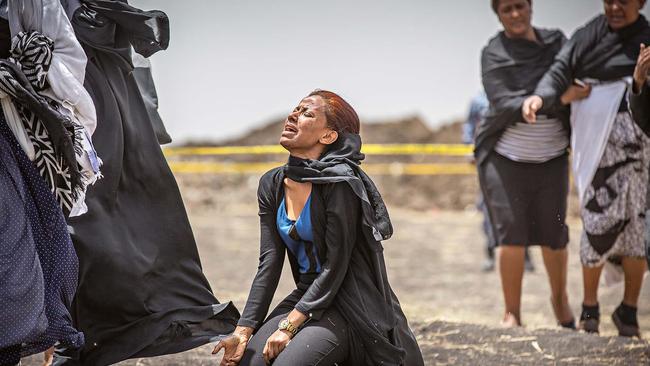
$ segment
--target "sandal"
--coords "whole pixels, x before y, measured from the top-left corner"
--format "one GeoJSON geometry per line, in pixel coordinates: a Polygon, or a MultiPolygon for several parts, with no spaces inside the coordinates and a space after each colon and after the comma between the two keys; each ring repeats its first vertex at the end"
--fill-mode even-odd
{"type": "Polygon", "coordinates": [[[584,331],[587,333],[592,333],[599,334],[599,320],[600,314],[599,309],[599,305],[589,306],[583,304],[580,319],[579,325],[579,329],[584,331]]]}
{"type": "Polygon", "coordinates": [[[611,315],[613,321],[619,332],[619,336],[628,337],[636,337],[641,338],[640,329],[638,324],[636,312],[636,308],[621,303],[617,308],[611,315]]]}

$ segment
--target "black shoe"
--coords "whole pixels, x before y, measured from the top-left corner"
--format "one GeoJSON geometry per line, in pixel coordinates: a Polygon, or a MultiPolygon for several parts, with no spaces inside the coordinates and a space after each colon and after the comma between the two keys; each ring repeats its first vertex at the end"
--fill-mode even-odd
{"type": "Polygon", "coordinates": [[[576,328],[575,319],[573,319],[571,320],[563,323],[561,322],[557,323],[563,328],[569,329],[572,330],[577,330],[576,328]]]}
{"type": "Polygon", "coordinates": [[[628,337],[636,337],[641,338],[639,325],[637,319],[636,308],[621,303],[617,308],[612,314],[612,319],[619,332],[619,336],[628,337]]]}
{"type": "Polygon", "coordinates": [[[581,316],[580,315],[579,329],[584,331],[588,333],[592,333],[599,334],[599,319],[600,315],[599,310],[599,305],[591,306],[587,306],[583,304],[581,316]]]}

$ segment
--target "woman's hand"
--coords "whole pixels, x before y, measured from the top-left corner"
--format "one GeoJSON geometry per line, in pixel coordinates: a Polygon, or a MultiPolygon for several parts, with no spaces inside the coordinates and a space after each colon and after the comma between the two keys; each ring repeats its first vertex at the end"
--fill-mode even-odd
{"type": "Polygon", "coordinates": [[[291,340],[292,335],[289,331],[283,330],[277,330],[268,338],[263,351],[263,355],[266,363],[270,364],[271,360],[277,358],[280,353],[284,350],[291,340]]]}
{"type": "Polygon", "coordinates": [[[572,84],[564,93],[561,97],[561,102],[563,105],[567,105],[574,101],[581,100],[587,98],[590,94],[592,89],[591,85],[587,84],[588,85],[583,86],[572,84]]]}
{"type": "Polygon", "coordinates": [[[640,52],[634,72],[633,76],[634,80],[634,84],[633,91],[638,94],[647,80],[648,74],[650,71],[650,47],[646,47],[643,43],[640,46],[640,52]]]}
{"type": "Polygon", "coordinates": [[[249,339],[250,339],[253,329],[246,327],[237,327],[231,335],[223,339],[217,344],[211,354],[217,354],[220,350],[224,349],[224,355],[220,364],[220,366],[237,366],[243,355],[249,339]]]}
{"type": "Polygon", "coordinates": [[[526,98],[522,106],[522,115],[527,123],[536,123],[536,113],[543,107],[543,102],[542,98],[536,95],[529,96],[531,97],[526,98]]]}

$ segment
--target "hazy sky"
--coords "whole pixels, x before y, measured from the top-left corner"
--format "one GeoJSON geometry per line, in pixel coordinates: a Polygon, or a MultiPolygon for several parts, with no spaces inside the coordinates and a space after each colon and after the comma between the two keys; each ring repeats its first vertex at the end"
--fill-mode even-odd
{"type": "MultiPolygon", "coordinates": [[[[192,139],[222,139],[240,134],[275,117],[286,115],[304,95],[317,88],[338,92],[352,104],[363,119],[379,119],[421,114],[431,126],[465,115],[469,98],[480,88],[480,50],[500,28],[487,0],[337,0],[320,1],[286,0],[131,0],[130,4],[146,9],[164,10],[170,17],[171,35],[170,48],[151,57],[159,95],[161,116],[176,143],[192,139]]],[[[574,29],[602,11],[602,0],[535,0],[533,22],[536,26],[561,28],[569,36],[574,29]]],[[[643,11],[648,16],[650,5],[643,11]]]]}

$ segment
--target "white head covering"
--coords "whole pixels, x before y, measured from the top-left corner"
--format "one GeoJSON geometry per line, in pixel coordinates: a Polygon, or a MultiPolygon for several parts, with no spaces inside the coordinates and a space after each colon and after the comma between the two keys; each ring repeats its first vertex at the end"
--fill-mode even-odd
{"type": "MultiPolygon", "coordinates": [[[[85,53],[77,39],[72,26],[59,0],[7,0],[8,4],[7,14],[12,38],[22,32],[30,32],[35,31],[51,39],[54,46],[51,63],[47,74],[48,88],[39,92],[57,102],[66,110],[73,123],[82,126],[84,131],[80,142],[84,152],[76,155],[77,162],[80,166],[84,188],[71,208],[70,217],[78,216],[88,211],[85,202],[85,187],[94,183],[102,176],[99,170],[101,163],[94,149],[91,138],[97,124],[96,110],[91,97],[83,86],[87,61],[85,53]]],[[[22,147],[30,159],[35,160],[35,151],[13,103],[8,95],[0,92],[0,99],[7,122],[22,147]]]]}
{"type": "Polygon", "coordinates": [[[97,125],[96,112],[92,99],[83,85],[87,60],[84,50],[77,40],[71,24],[59,0],[8,0],[8,19],[12,37],[23,31],[36,31],[50,38],[54,43],[53,57],[47,77],[51,90],[46,90],[41,93],[59,102],[73,113],[91,136],[97,125]]]}

